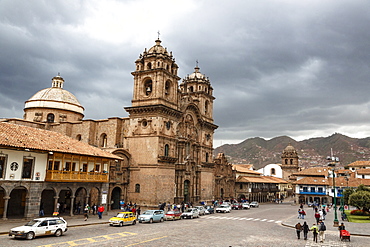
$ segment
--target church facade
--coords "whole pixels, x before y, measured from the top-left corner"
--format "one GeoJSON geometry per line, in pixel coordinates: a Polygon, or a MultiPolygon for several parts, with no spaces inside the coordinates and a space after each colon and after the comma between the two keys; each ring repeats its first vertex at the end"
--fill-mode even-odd
{"type": "Polygon", "coordinates": [[[134,86],[131,105],[124,108],[128,113],[128,117],[117,117],[99,120],[84,120],[83,108],[76,98],[70,93],[63,89],[64,79],[58,75],[52,79],[52,87],[40,91],[25,103],[24,119],[8,119],[7,121],[58,132],[77,140],[84,142],[109,152],[121,158],[111,165],[109,171],[108,198],[108,209],[118,209],[121,201],[130,202],[146,207],[153,207],[163,202],[172,203],[210,201],[215,200],[230,199],[234,197],[235,174],[232,170],[232,165],[228,163],[223,154],[213,159],[213,135],[218,126],[214,124],[213,117],[213,89],[209,79],[196,66],[193,72],[181,81],[178,75],[178,67],[172,54],[163,47],[159,38],[150,49],[144,51],[135,62],[135,69],[132,73],[134,86]]]}

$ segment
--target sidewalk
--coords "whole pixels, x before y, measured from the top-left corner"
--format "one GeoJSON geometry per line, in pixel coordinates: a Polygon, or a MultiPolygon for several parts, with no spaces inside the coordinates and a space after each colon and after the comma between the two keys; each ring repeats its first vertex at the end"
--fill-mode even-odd
{"type": "MultiPolygon", "coordinates": [[[[71,216],[60,216],[62,217],[66,220],[68,224],[68,228],[79,226],[87,225],[102,224],[108,224],[109,219],[117,214],[121,210],[113,210],[108,212],[108,214],[103,214],[102,220],[98,218],[98,215],[94,215],[90,214],[88,220],[84,222],[84,218],[83,214],[71,216]]],[[[12,228],[26,224],[26,223],[31,220],[18,219],[14,219],[4,220],[0,219],[0,234],[7,234],[11,228],[12,228]]]]}
{"type": "MultiPolygon", "coordinates": [[[[302,225],[305,220],[310,228],[313,223],[317,223],[314,217],[314,211],[312,207],[305,206],[304,209],[306,213],[305,219],[298,219],[298,215],[297,210],[298,212],[299,205],[292,205],[292,213],[295,212],[294,216],[288,218],[282,222],[282,225],[288,227],[295,228],[295,226],[299,221],[302,225]]],[[[350,233],[351,235],[356,236],[366,236],[370,237],[370,223],[354,223],[346,221],[341,221],[341,215],[339,209],[337,209],[337,216],[340,225],[343,222],[346,228],[350,233]]],[[[326,215],[326,219],[324,222],[326,226],[328,231],[338,231],[337,227],[333,227],[334,217],[334,209],[331,209],[329,213],[326,215]]]]}

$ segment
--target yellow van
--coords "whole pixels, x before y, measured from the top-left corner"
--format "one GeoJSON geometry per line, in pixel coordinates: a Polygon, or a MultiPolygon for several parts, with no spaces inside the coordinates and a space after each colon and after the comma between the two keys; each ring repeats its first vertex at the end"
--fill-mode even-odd
{"type": "Polygon", "coordinates": [[[119,225],[117,226],[130,225],[135,225],[136,223],[136,216],[131,212],[120,212],[114,217],[110,218],[109,223],[110,226],[119,225]]]}

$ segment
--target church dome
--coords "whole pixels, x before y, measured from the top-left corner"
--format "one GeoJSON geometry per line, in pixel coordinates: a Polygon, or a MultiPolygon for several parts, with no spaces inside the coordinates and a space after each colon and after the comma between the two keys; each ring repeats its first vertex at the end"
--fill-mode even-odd
{"type": "Polygon", "coordinates": [[[168,55],[167,49],[162,46],[161,44],[161,40],[157,39],[155,42],[156,42],[156,44],[148,50],[148,54],[164,54],[168,55]]]}
{"type": "Polygon", "coordinates": [[[298,157],[298,154],[295,148],[289,143],[287,147],[284,150],[282,154],[282,157],[298,157]]]}
{"type": "Polygon", "coordinates": [[[34,95],[28,100],[25,103],[25,109],[32,108],[51,108],[64,110],[71,111],[83,114],[84,109],[77,99],[73,94],[68,91],[63,89],[64,79],[58,75],[52,79],[52,87],[41,90],[34,95]]]}
{"type": "Polygon", "coordinates": [[[197,65],[194,69],[196,70],[191,74],[188,77],[188,79],[204,79],[202,80],[206,79],[206,76],[198,71],[200,70],[198,66],[197,65]]]}

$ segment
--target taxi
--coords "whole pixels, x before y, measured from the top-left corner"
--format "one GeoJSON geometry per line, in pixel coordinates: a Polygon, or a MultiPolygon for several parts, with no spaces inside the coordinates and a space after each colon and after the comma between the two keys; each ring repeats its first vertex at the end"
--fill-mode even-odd
{"type": "Polygon", "coordinates": [[[119,212],[116,216],[109,219],[109,225],[112,226],[134,225],[136,224],[136,217],[134,213],[132,212],[119,212]]]}

